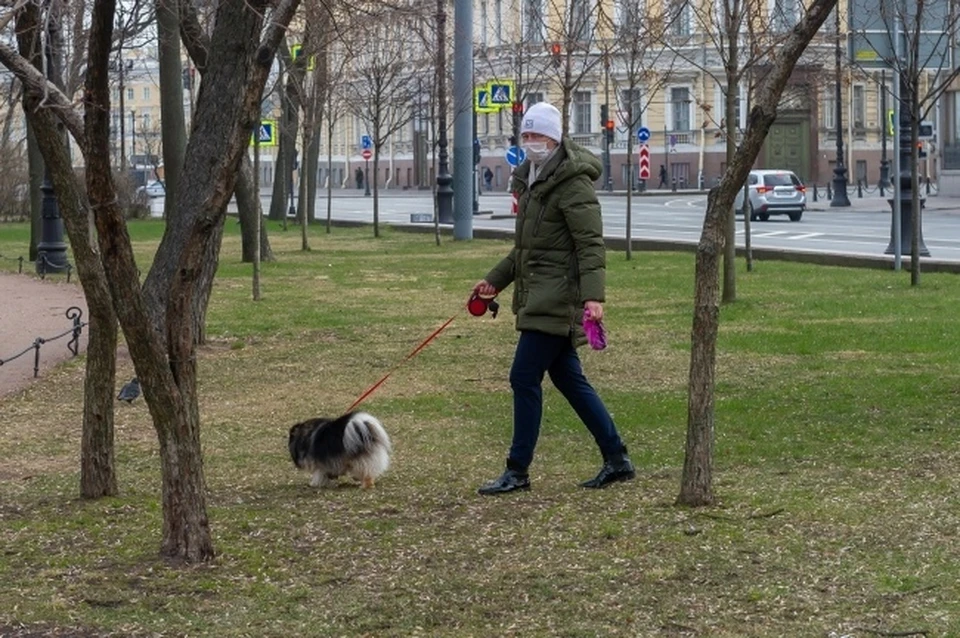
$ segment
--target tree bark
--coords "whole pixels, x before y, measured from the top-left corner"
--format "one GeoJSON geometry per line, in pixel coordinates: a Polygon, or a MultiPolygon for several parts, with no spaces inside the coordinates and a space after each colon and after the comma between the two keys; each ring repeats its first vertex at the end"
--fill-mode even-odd
{"type": "Polygon", "coordinates": [[[688,394],[688,413],[686,451],[678,504],[693,506],[713,504],[712,477],[714,430],[715,353],[719,328],[719,258],[724,246],[723,233],[724,221],[761,148],[770,127],[776,118],[778,103],[797,62],[808,44],[836,4],[837,0],[813,0],[799,24],[787,35],[778,49],[767,75],[757,92],[758,98],[751,109],[744,137],[720,183],[709,195],[703,229],[697,251],[694,314],[688,394]]]}
{"type": "MultiPolygon", "coordinates": [[[[42,97],[33,92],[25,92],[23,100],[24,109],[39,152],[49,171],[61,215],[70,243],[77,272],[88,306],[88,346],[85,366],[83,415],[82,419],[80,496],[84,498],[96,498],[116,495],[118,491],[115,464],[114,435],[114,398],[117,336],[117,323],[103,269],[91,236],[85,195],[73,171],[72,163],[60,123],[50,109],[44,107],[42,97]]],[[[20,51],[27,59],[34,56],[33,47],[39,45],[39,39],[32,37],[42,29],[38,5],[29,5],[17,18],[20,51]]]]}
{"type": "Polygon", "coordinates": [[[183,82],[179,32],[178,0],[157,0],[155,5],[158,45],[162,148],[165,178],[164,182],[166,195],[164,202],[164,215],[168,223],[179,213],[176,207],[176,194],[179,190],[186,146],[186,127],[183,103],[183,82]]]}
{"type": "Polygon", "coordinates": [[[260,197],[254,192],[260,189],[254,187],[254,174],[249,157],[245,153],[241,161],[235,192],[237,202],[239,222],[241,226],[241,257],[243,263],[252,263],[254,259],[254,247],[258,244],[256,223],[260,224],[259,240],[261,261],[273,261],[274,259],[264,219],[260,197]]]}

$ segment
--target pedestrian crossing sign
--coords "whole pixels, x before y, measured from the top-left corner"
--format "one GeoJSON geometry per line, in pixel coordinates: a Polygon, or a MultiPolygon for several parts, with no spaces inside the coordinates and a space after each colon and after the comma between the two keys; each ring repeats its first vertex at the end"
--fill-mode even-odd
{"type": "MultiPolygon", "coordinates": [[[[294,62],[296,62],[300,56],[302,52],[303,46],[302,44],[296,44],[291,47],[291,57],[294,62]]],[[[308,58],[306,70],[311,71],[315,70],[316,62],[316,56],[312,55],[308,58]]]]}
{"type": "Polygon", "coordinates": [[[492,103],[490,99],[490,93],[487,86],[483,86],[479,87],[475,87],[474,92],[475,95],[474,106],[476,113],[494,113],[499,110],[499,106],[492,103]]]}
{"type": "Polygon", "coordinates": [[[512,105],[515,88],[513,82],[504,80],[491,81],[487,85],[487,89],[489,93],[491,104],[499,108],[505,106],[512,105]]]}
{"type": "MultiPolygon", "coordinates": [[[[260,122],[259,133],[259,146],[277,146],[277,129],[275,120],[263,120],[260,122]]],[[[251,134],[250,145],[255,145],[256,142],[251,134]]]]}

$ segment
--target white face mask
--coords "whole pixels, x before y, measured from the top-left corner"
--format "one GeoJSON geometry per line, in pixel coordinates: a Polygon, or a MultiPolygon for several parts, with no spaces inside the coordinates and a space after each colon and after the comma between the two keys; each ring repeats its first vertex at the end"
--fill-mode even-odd
{"type": "Polygon", "coordinates": [[[535,164],[542,163],[549,155],[551,151],[548,147],[546,141],[530,141],[523,144],[523,149],[527,157],[535,164]]]}

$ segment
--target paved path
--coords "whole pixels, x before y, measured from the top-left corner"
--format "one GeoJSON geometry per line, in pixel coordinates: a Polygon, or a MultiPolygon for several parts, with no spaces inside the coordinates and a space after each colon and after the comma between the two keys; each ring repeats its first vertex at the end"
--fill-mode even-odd
{"type": "MultiPolygon", "coordinates": [[[[87,307],[81,288],[75,279],[69,284],[65,283],[65,277],[59,275],[42,280],[33,275],[0,272],[0,359],[5,362],[0,367],[0,398],[23,390],[34,381],[34,349],[30,348],[37,338],[50,339],[72,329],[73,323],[66,315],[68,308],[75,306],[83,310],[82,321],[89,320],[87,307]],[[13,361],[8,360],[27,348],[31,349],[13,361]]],[[[73,355],[67,347],[71,334],[41,345],[39,375],[73,355]]],[[[85,350],[88,331],[84,330],[80,341],[81,351],[85,350]]]]}

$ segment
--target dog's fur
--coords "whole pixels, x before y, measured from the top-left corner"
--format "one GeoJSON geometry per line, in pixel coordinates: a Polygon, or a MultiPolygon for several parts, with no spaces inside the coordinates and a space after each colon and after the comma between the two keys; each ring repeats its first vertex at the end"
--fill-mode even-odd
{"type": "Polygon", "coordinates": [[[352,412],[335,419],[315,418],[296,424],[290,429],[288,446],[292,460],[296,467],[312,472],[311,487],[334,487],[340,475],[348,475],[359,482],[363,488],[373,488],[376,480],[388,469],[392,448],[390,440],[383,426],[376,418],[365,412],[352,412]]]}

